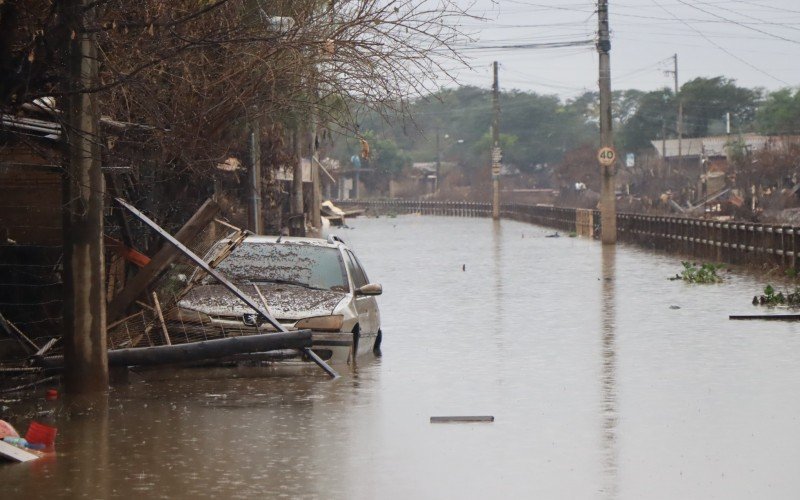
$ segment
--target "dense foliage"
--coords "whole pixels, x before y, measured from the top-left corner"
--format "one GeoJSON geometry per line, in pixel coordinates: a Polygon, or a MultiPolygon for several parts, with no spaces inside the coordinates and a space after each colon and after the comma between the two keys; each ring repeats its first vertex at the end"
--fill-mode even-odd
{"type": "Polygon", "coordinates": [[[723,278],[718,274],[718,270],[723,268],[725,265],[718,264],[704,263],[698,266],[697,263],[693,263],[683,260],[682,264],[684,268],[680,274],[676,274],[671,280],[682,280],[691,283],[698,283],[705,284],[722,282],[723,278]]]}

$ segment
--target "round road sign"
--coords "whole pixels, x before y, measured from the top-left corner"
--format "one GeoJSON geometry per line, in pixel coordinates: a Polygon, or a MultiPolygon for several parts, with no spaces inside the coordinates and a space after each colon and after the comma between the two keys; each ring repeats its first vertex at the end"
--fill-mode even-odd
{"type": "Polygon", "coordinates": [[[614,149],[610,147],[603,147],[598,150],[597,157],[599,163],[604,166],[610,166],[614,164],[617,159],[617,155],[614,149]]]}

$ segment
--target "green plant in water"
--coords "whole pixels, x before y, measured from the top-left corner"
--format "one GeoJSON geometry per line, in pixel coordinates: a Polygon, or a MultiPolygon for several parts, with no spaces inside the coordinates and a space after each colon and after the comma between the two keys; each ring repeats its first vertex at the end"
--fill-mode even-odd
{"type": "Polygon", "coordinates": [[[687,261],[682,261],[684,269],[669,280],[682,280],[691,283],[718,283],[723,281],[723,277],[718,274],[718,270],[725,266],[721,264],[717,264],[703,263],[700,267],[695,263],[691,263],[687,261]]]}
{"type": "Polygon", "coordinates": [[[788,292],[785,294],[781,291],[777,291],[772,285],[768,284],[764,289],[764,293],[759,296],[754,296],[752,301],[753,305],[763,305],[772,306],[783,305],[796,306],[800,305],[800,287],[795,287],[794,292],[788,292]]]}

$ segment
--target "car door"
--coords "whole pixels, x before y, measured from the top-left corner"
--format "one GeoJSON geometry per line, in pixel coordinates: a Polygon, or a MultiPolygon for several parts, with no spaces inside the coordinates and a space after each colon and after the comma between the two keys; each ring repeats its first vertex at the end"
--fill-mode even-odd
{"type": "MultiPolygon", "coordinates": [[[[374,296],[369,296],[355,295],[355,303],[359,318],[360,331],[362,335],[376,335],[380,326],[379,314],[376,300],[374,296]]],[[[352,277],[355,289],[357,289],[369,283],[367,276],[359,262],[353,253],[346,249],[346,263],[352,277]]]]}

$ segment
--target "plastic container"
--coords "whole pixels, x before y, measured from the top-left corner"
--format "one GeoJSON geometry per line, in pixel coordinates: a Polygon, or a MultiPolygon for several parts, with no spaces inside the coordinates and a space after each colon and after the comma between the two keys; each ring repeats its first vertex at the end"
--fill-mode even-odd
{"type": "Polygon", "coordinates": [[[47,449],[51,449],[54,445],[55,439],[57,432],[57,428],[34,421],[32,421],[24,438],[30,443],[43,445],[47,449]]]}

